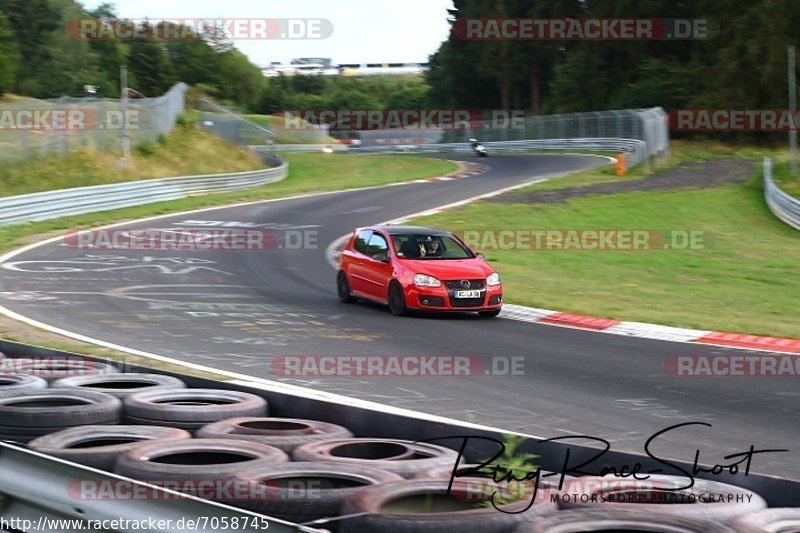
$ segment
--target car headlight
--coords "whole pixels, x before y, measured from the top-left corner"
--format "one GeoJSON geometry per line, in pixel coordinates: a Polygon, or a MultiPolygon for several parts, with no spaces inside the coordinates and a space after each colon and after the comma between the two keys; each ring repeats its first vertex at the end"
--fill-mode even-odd
{"type": "Polygon", "coordinates": [[[487,280],[487,285],[492,286],[496,286],[501,284],[501,282],[499,274],[495,272],[488,276],[487,280]]]}
{"type": "Polygon", "coordinates": [[[441,287],[441,282],[436,278],[428,275],[422,274],[416,274],[414,277],[414,285],[421,287],[441,287]]]}

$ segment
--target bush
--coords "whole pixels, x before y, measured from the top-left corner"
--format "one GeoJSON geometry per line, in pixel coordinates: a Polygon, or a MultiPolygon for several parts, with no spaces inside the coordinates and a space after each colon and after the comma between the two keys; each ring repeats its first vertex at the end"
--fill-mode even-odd
{"type": "Polygon", "coordinates": [[[168,140],[167,136],[163,133],[160,133],[157,138],[157,143],[162,146],[167,144],[168,140]]]}
{"type": "Polygon", "coordinates": [[[191,121],[187,116],[186,114],[182,114],[177,117],[176,122],[176,126],[180,128],[187,128],[191,125],[191,121]]]}
{"type": "Polygon", "coordinates": [[[156,144],[149,140],[140,144],[136,147],[136,151],[141,155],[146,157],[155,155],[157,149],[156,144]]]}

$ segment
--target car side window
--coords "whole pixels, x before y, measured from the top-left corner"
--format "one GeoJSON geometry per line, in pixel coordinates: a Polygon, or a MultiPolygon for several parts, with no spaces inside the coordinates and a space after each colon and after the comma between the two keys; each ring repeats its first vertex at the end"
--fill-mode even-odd
{"type": "Polygon", "coordinates": [[[367,251],[367,255],[371,257],[379,253],[384,253],[388,254],[388,244],[386,240],[382,235],[376,233],[373,234],[368,242],[367,251]]]}
{"type": "Polygon", "coordinates": [[[363,254],[368,255],[368,243],[372,234],[372,230],[362,230],[358,235],[355,241],[354,245],[354,249],[358,252],[363,254]]]}

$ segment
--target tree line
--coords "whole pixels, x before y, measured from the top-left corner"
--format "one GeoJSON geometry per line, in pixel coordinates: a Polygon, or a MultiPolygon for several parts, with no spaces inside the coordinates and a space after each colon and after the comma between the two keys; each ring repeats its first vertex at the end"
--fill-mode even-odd
{"type": "Polygon", "coordinates": [[[625,18],[704,19],[716,30],[704,39],[620,41],[566,40],[467,40],[454,31],[430,58],[430,70],[423,76],[381,76],[359,77],[303,76],[264,78],[260,69],[232,44],[212,32],[196,39],[78,39],[67,30],[70,21],[87,17],[108,20],[118,18],[109,3],[88,11],[75,0],[3,0],[0,4],[0,93],[9,92],[41,98],[82,95],[85,84],[98,86],[98,96],[119,97],[119,65],[128,66],[131,87],[147,96],[159,96],[177,81],[183,81],[224,102],[250,112],[271,113],[285,109],[417,109],[427,107],[447,107],[524,109],[538,114],[658,106],[666,108],[780,108],[786,106],[786,45],[800,42],[800,0],[454,0],[448,17],[455,28],[469,19],[513,18],[556,19],[625,18]]]}
{"type": "Polygon", "coordinates": [[[151,39],[84,39],[69,29],[78,27],[80,19],[119,20],[111,4],[103,4],[93,11],[72,0],[4,0],[0,5],[0,94],[8,92],[39,98],[50,98],[64,95],[83,96],[85,84],[96,86],[100,97],[118,98],[120,94],[120,66],[127,66],[129,73],[128,86],[144,96],[152,97],[161,95],[178,81],[200,86],[210,94],[221,99],[247,108],[254,107],[262,96],[264,82],[261,70],[229,42],[200,35],[196,38],[159,40],[151,39]]]}
{"type": "Polygon", "coordinates": [[[432,103],[444,106],[527,109],[537,113],[572,112],[657,106],[668,108],[786,108],[787,45],[800,43],[800,0],[455,0],[449,19],[456,28],[473,18],[624,18],[701,19],[707,21],[707,38],[680,40],[561,40],[488,40],[466,39],[454,31],[430,59],[431,67],[427,75],[432,103]]]}
{"type": "MultiPolygon", "coordinates": [[[[129,74],[129,87],[148,97],[159,96],[180,80],[191,85],[203,93],[248,112],[271,113],[285,109],[378,108],[421,108],[427,103],[428,87],[421,76],[404,76],[359,78],[320,76],[303,76],[264,78],[260,69],[231,43],[212,29],[194,38],[154,39],[82,39],[75,35],[76,21],[88,19],[110,22],[119,19],[111,4],[103,4],[93,11],[72,0],[3,0],[0,4],[0,95],[7,92],[39,98],[52,98],[64,95],[83,96],[85,84],[96,86],[100,97],[118,98],[120,94],[120,66],[127,66],[129,74]]],[[[172,35],[191,36],[193,28],[172,29],[172,35]]],[[[160,35],[157,27],[143,34],[160,35]]]]}

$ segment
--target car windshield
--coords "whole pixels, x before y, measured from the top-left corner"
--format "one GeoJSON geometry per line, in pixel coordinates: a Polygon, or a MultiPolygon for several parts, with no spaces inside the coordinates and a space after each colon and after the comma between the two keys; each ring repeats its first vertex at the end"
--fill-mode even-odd
{"type": "Polygon", "coordinates": [[[397,257],[404,259],[429,260],[466,259],[475,257],[471,251],[450,235],[442,234],[400,234],[392,236],[397,257]]]}

